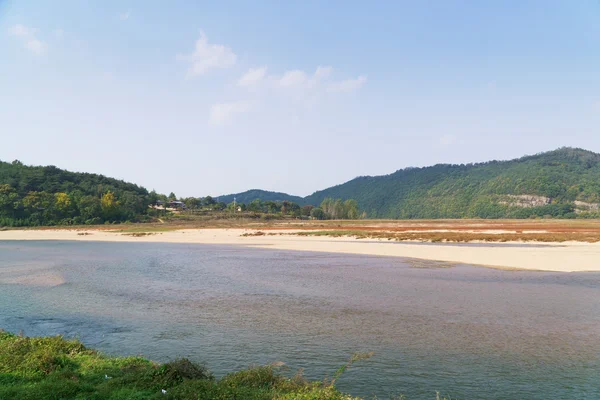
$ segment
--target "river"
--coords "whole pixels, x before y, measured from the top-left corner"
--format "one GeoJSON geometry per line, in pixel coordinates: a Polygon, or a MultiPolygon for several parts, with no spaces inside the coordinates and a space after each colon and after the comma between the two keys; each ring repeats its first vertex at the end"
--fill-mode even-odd
{"type": "Polygon", "coordinates": [[[385,398],[404,393],[408,399],[435,399],[435,391],[460,399],[600,399],[600,273],[562,273],[511,271],[398,258],[252,249],[243,247],[188,244],[122,243],[50,241],[0,241],[0,328],[33,336],[63,334],[112,355],[141,355],[161,362],[184,356],[207,365],[217,376],[252,365],[282,361],[291,375],[301,367],[308,378],[321,379],[332,374],[355,351],[373,351],[375,356],[352,367],[338,382],[339,389],[359,396],[385,398]]]}

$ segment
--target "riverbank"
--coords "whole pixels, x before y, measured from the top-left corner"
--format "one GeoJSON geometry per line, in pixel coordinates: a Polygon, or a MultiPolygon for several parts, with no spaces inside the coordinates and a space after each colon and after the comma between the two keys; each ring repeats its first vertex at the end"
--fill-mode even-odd
{"type": "Polygon", "coordinates": [[[0,330],[0,399],[81,399],[86,398],[99,400],[108,399],[247,399],[251,400],[296,399],[360,400],[335,390],[334,382],[310,382],[304,379],[300,373],[291,378],[281,375],[281,365],[254,367],[227,375],[220,379],[215,379],[205,367],[193,363],[186,359],[180,359],[161,365],[140,357],[109,357],[87,348],[77,340],[66,340],[60,337],[29,338],[17,336],[0,330]]]}
{"type": "Polygon", "coordinates": [[[84,241],[194,243],[244,246],[282,250],[305,251],[403,257],[500,268],[566,272],[600,271],[600,243],[574,242],[554,242],[534,243],[530,242],[484,243],[479,242],[461,243],[443,243],[399,242],[383,239],[358,239],[351,237],[340,237],[313,235],[305,235],[307,230],[282,229],[272,230],[260,230],[247,228],[225,229],[189,229],[158,231],[130,230],[68,229],[18,230],[0,231],[0,240],[73,240],[84,241]]]}

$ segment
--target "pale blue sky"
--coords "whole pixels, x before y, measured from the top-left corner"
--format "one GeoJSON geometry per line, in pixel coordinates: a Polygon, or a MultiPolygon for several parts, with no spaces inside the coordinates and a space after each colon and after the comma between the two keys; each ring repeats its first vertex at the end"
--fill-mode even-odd
{"type": "Polygon", "coordinates": [[[303,195],[363,175],[387,174],[404,167],[512,158],[565,146],[583,147],[600,153],[600,0],[556,1],[248,1],[210,2],[188,1],[99,1],[93,6],[81,1],[0,1],[0,159],[104,174],[138,183],[150,189],[185,196],[217,195],[258,188],[303,195]]]}

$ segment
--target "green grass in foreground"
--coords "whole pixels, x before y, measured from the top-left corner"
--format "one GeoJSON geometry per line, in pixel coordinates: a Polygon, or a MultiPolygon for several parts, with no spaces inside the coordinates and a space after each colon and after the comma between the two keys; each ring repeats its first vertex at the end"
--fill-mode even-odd
{"type": "MultiPolygon", "coordinates": [[[[61,337],[22,337],[0,330],[0,400],[65,400],[70,399],[103,400],[180,399],[209,400],[246,400],[361,400],[356,397],[341,393],[335,387],[336,380],[355,362],[372,357],[372,353],[357,353],[344,365],[339,368],[328,381],[308,381],[299,373],[291,378],[282,375],[276,366],[254,367],[227,375],[220,379],[215,379],[205,367],[193,363],[186,359],[180,359],[164,364],[159,364],[140,357],[110,357],[87,348],[77,340],[67,340],[61,337]]],[[[436,400],[450,400],[438,395],[436,400]]],[[[404,400],[404,396],[399,395],[393,399],[404,400]]]]}
{"type": "Polygon", "coordinates": [[[18,336],[0,331],[0,399],[40,400],[77,399],[99,400],[104,399],[118,400],[123,399],[320,399],[330,400],[355,399],[337,391],[332,383],[308,382],[300,376],[288,378],[278,373],[274,366],[256,367],[230,374],[221,379],[215,379],[207,369],[183,359],[160,365],[139,357],[114,358],[106,356],[87,348],[76,340],[66,340],[61,337],[31,338],[18,336]]]}

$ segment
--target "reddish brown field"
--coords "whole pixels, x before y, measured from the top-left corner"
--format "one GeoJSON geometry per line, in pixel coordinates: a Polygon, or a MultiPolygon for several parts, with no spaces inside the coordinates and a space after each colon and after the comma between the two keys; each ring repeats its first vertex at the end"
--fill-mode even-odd
{"type": "Polygon", "coordinates": [[[457,242],[480,241],[496,242],[517,241],[559,242],[571,241],[594,242],[600,242],[600,221],[596,220],[421,220],[400,221],[377,220],[362,220],[358,221],[312,221],[294,224],[293,223],[272,225],[261,229],[272,231],[285,231],[290,229],[301,230],[300,235],[339,236],[348,236],[360,238],[383,238],[393,240],[409,240],[438,242],[443,241],[457,242]]]}
{"type": "Polygon", "coordinates": [[[341,220],[313,221],[289,219],[269,220],[243,218],[188,218],[182,216],[163,221],[148,223],[88,226],[72,226],[36,228],[43,229],[111,230],[125,233],[170,231],[184,229],[232,229],[236,228],[264,231],[268,234],[289,234],[331,236],[347,236],[361,238],[383,238],[391,240],[440,241],[462,242],[467,241],[495,241],[499,242],[516,241],[561,242],[569,241],[600,242],[600,220],[483,220],[479,219],[451,220],[341,220]]]}

